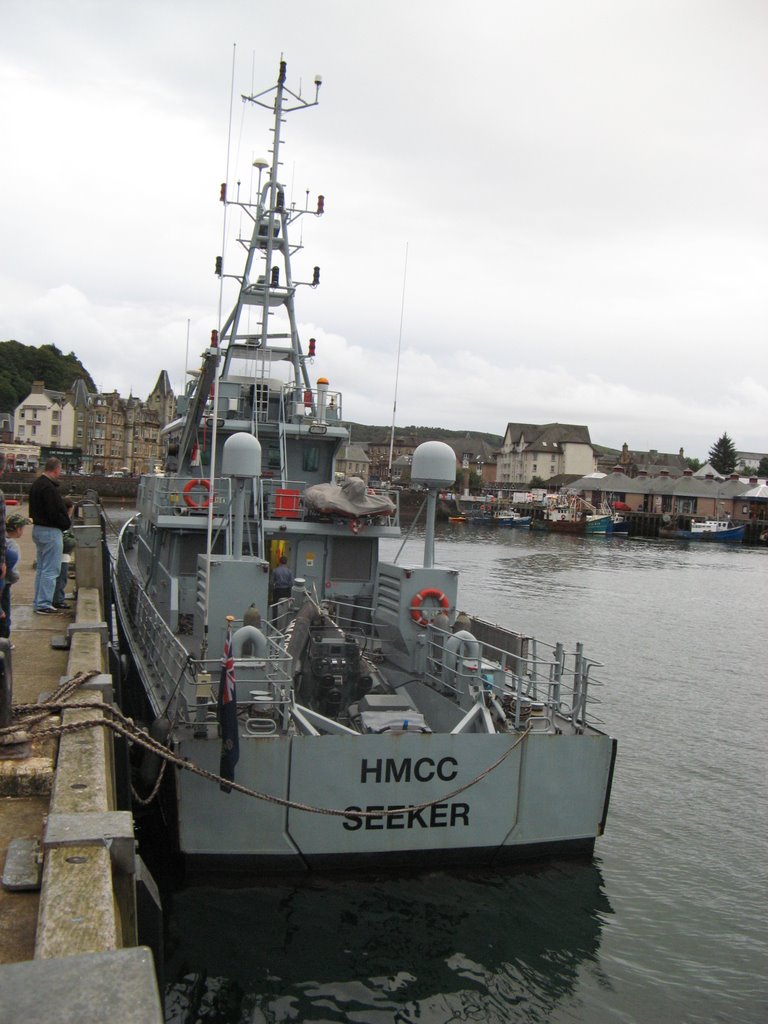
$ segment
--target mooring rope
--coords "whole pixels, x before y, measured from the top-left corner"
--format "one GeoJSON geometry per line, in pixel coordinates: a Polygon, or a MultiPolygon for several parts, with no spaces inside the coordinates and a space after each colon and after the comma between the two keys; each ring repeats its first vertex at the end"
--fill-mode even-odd
{"type": "Polygon", "coordinates": [[[243,795],[288,808],[316,814],[353,818],[382,817],[417,812],[452,799],[476,785],[501,765],[527,737],[531,726],[525,728],[510,747],[473,779],[448,793],[422,803],[370,811],[320,807],[269,794],[227,779],[177,755],[163,744],[153,738],[112,705],[99,702],[67,702],[77,688],[98,672],[80,674],[65,682],[55,693],[39,704],[18,705],[13,710],[14,716],[22,720],[0,730],[0,743],[3,736],[18,732],[20,726],[28,727],[30,738],[38,739],[55,738],[93,728],[104,728],[161,758],[163,763],[159,777],[149,797],[136,799],[143,805],[150,803],[159,790],[165,768],[169,764],[243,795]],[[53,712],[62,712],[67,710],[97,710],[102,713],[100,717],[39,728],[39,723],[53,712]],[[60,699],[61,690],[66,691],[64,699],[60,699]]]}

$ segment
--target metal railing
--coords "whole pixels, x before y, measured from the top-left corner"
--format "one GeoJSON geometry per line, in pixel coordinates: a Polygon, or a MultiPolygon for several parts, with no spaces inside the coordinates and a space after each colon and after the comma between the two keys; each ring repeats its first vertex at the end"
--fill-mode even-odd
{"type": "Polygon", "coordinates": [[[201,476],[187,477],[143,477],[140,482],[137,501],[139,509],[145,514],[155,517],[162,515],[198,516],[207,514],[209,505],[213,504],[214,514],[218,516],[225,514],[229,508],[231,497],[231,480],[227,477],[214,478],[213,487],[207,477],[201,476]]]}
{"type": "MultiPolygon", "coordinates": [[[[303,521],[322,518],[322,514],[308,509],[303,499],[304,491],[311,485],[301,480],[282,481],[277,478],[261,478],[261,492],[262,514],[265,519],[282,519],[288,521],[303,521]]],[[[397,525],[399,521],[399,493],[383,489],[370,488],[368,494],[389,498],[395,505],[395,511],[390,515],[378,515],[367,517],[363,514],[362,519],[368,518],[373,522],[380,522],[387,525],[397,525]]]]}
{"type": "Polygon", "coordinates": [[[142,656],[147,670],[167,697],[179,683],[190,662],[189,653],[177,638],[145,593],[129,564],[121,544],[118,551],[116,582],[122,605],[132,628],[131,635],[142,656]]]}
{"type": "Polygon", "coordinates": [[[437,688],[458,698],[470,684],[477,686],[481,683],[487,692],[501,698],[513,717],[516,728],[520,728],[532,714],[543,719],[552,727],[556,716],[569,721],[577,731],[600,722],[594,712],[594,706],[601,703],[590,689],[604,685],[591,675],[592,668],[601,664],[585,658],[582,643],[577,643],[573,652],[567,652],[561,643],[552,645],[534,638],[508,633],[515,646],[520,646],[519,652],[504,649],[484,641],[479,641],[480,659],[455,657],[455,666],[446,672],[445,643],[453,634],[430,624],[427,631],[427,675],[437,688]]]}

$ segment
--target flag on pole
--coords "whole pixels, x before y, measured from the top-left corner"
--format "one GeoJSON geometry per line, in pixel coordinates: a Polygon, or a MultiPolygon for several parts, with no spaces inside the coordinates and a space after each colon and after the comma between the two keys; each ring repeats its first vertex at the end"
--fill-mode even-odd
{"type": "MultiPolygon", "coordinates": [[[[225,779],[234,781],[236,765],[239,759],[239,734],[238,730],[236,684],[231,630],[232,616],[227,616],[227,625],[218,698],[218,715],[221,731],[222,742],[219,774],[225,779]]],[[[230,792],[232,788],[222,783],[219,787],[225,792],[230,792]]]]}

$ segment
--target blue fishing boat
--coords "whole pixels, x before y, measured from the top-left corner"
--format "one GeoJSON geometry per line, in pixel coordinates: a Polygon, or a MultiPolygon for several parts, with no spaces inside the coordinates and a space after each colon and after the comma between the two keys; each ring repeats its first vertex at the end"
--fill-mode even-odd
{"type": "Polygon", "coordinates": [[[659,537],[665,539],[674,539],[724,543],[739,543],[743,541],[746,530],[746,525],[734,525],[729,519],[709,520],[692,520],[688,526],[662,526],[659,530],[659,537]]]}

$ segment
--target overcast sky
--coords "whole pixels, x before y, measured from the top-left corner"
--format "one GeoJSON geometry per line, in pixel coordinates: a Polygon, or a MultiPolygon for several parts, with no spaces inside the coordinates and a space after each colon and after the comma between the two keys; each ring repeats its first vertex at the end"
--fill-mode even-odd
{"type": "MultiPolygon", "coordinates": [[[[724,430],[741,450],[768,452],[768,3],[764,0],[389,0],[129,0],[0,0],[0,338],[76,352],[101,389],[146,396],[163,368],[180,391],[187,359],[193,368],[219,316],[219,285],[212,268],[223,243],[219,183],[225,179],[233,47],[236,96],[273,85],[281,53],[288,63],[288,85],[312,94],[315,73],[324,75],[319,107],[288,118],[284,181],[295,202],[324,193],[326,217],[306,219],[295,275],[305,281],[320,264],[321,288],[299,290],[296,304],[303,337],[319,339],[314,371],[343,393],[346,419],[388,425],[392,418],[397,350],[401,340],[396,422],[503,433],[508,421],[584,423],[597,444],[678,451],[702,458],[724,430]]],[[[267,154],[269,118],[234,104],[229,189],[254,157],[267,154]]]]}

